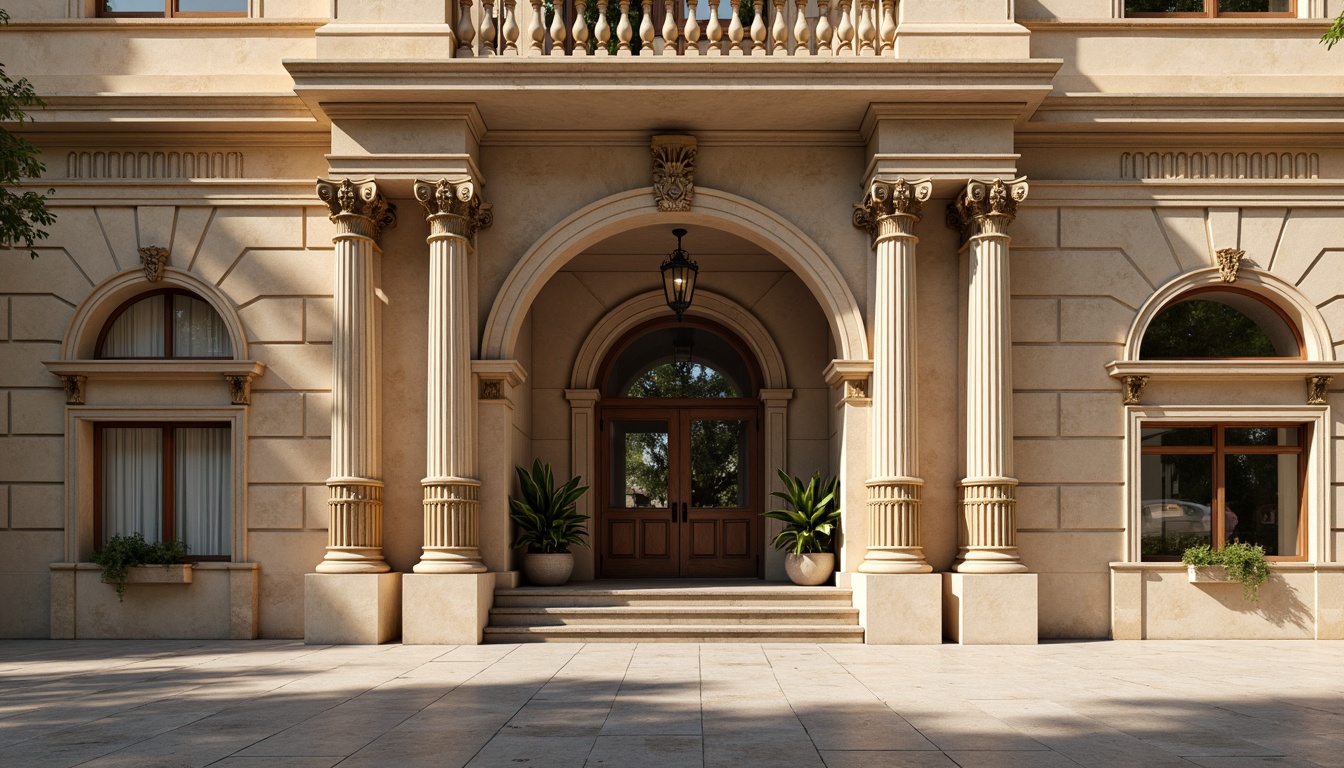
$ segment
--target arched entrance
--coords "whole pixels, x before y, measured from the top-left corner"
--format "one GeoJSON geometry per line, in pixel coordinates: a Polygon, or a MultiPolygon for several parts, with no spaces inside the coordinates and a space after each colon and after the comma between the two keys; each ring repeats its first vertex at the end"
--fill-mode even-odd
{"type": "Polygon", "coordinates": [[[760,386],[762,376],[746,344],[728,329],[705,318],[687,317],[680,321],[665,316],[634,327],[609,349],[597,379],[603,395],[598,407],[595,537],[599,578],[742,578],[762,575],[762,456],[760,386]]]}

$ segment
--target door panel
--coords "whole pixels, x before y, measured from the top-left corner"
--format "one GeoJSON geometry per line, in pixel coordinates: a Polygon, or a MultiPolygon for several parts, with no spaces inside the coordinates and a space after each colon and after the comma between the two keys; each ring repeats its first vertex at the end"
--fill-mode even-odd
{"type": "Polygon", "coordinates": [[[679,535],[676,529],[676,506],[669,501],[673,489],[669,480],[677,471],[679,437],[675,413],[643,409],[625,412],[618,418],[604,420],[604,486],[606,490],[600,510],[602,541],[598,544],[601,563],[599,575],[612,578],[670,578],[679,575],[679,535]]]}

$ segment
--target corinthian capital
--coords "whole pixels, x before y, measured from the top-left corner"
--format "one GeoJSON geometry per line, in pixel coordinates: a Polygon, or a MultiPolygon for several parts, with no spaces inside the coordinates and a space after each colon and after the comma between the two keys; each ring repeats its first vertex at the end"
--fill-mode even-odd
{"type": "Polygon", "coordinates": [[[357,181],[349,179],[335,180],[317,179],[317,196],[328,205],[331,219],[338,227],[341,234],[350,234],[377,239],[383,229],[394,226],[396,222],[395,206],[388,202],[379,192],[375,180],[371,178],[357,181]]]}
{"type": "Polygon", "coordinates": [[[1008,226],[1015,218],[1018,203],[1025,199],[1028,193],[1028,186],[1025,176],[1005,182],[1001,179],[985,180],[971,179],[962,193],[948,206],[947,223],[949,227],[960,232],[964,238],[980,235],[1005,235],[1008,226]]]}
{"type": "Polygon", "coordinates": [[[477,185],[469,179],[455,183],[441,179],[437,181],[418,180],[414,181],[414,195],[424,208],[433,235],[453,235],[469,238],[479,230],[489,228],[493,220],[491,204],[482,202],[477,185]]]}
{"type": "Polygon", "coordinates": [[[854,204],[853,223],[855,227],[867,231],[874,242],[883,235],[912,235],[914,224],[920,220],[924,202],[930,198],[932,191],[932,182],[928,179],[909,181],[899,178],[894,181],[875,179],[871,182],[863,200],[854,204]]]}

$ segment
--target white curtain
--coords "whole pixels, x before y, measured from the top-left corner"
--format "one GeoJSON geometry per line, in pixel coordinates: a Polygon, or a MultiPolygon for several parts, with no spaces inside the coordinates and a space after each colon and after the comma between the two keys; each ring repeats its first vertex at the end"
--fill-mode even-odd
{"type": "Polygon", "coordinates": [[[226,427],[175,428],[174,437],[175,496],[174,503],[176,537],[187,543],[189,553],[195,555],[231,555],[231,533],[232,483],[230,430],[226,427]]]}
{"type": "Polygon", "coordinates": [[[137,302],[124,310],[110,328],[103,343],[102,356],[106,358],[139,358],[164,356],[164,295],[155,295],[137,302]]]}
{"type": "Polygon", "coordinates": [[[103,432],[102,480],[104,533],[105,538],[139,532],[149,541],[158,541],[162,535],[163,431],[158,428],[105,428],[103,432]]]}
{"type": "Polygon", "coordinates": [[[173,296],[173,344],[175,357],[230,357],[232,353],[230,340],[223,320],[207,302],[181,294],[173,296]]]}

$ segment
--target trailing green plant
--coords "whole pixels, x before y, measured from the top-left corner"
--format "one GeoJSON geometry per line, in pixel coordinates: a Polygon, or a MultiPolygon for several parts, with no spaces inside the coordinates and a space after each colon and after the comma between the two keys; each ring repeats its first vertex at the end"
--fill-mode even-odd
{"type": "Polygon", "coordinates": [[[147,542],[139,531],[128,535],[112,536],[103,547],[92,554],[91,561],[102,567],[102,581],[115,586],[119,601],[124,599],[127,576],[131,567],[149,565],[168,566],[184,562],[189,547],[182,541],[147,542]]]}
{"type": "Polygon", "coordinates": [[[522,499],[510,498],[510,517],[518,526],[520,532],[513,546],[526,548],[530,553],[568,553],[571,546],[584,544],[587,535],[583,524],[589,517],[577,513],[576,502],[589,488],[578,484],[580,478],[574,477],[557,489],[550,465],[536,459],[530,473],[521,466],[516,467],[522,499]]]}
{"type": "Polygon", "coordinates": [[[1269,566],[1262,546],[1234,542],[1219,550],[1214,550],[1207,544],[1202,544],[1188,548],[1183,552],[1182,563],[1192,567],[1221,566],[1226,568],[1229,578],[1242,582],[1244,597],[1250,600],[1258,600],[1258,589],[1269,577],[1269,566]]]}
{"type": "Polygon", "coordinates": [[[775,509],[763,512],[763,516],[786,522],[786,528],[773,541],[774,548],[795,554],[827,552],[831,550],[832,538],[837,529],[841,513],[838,502],[839,478],[823,479],[818,471],[808,482],[790,475],[779,469],[777,474],[787,490],[771,494],[785,501],[793,509],[775,509]]]}

